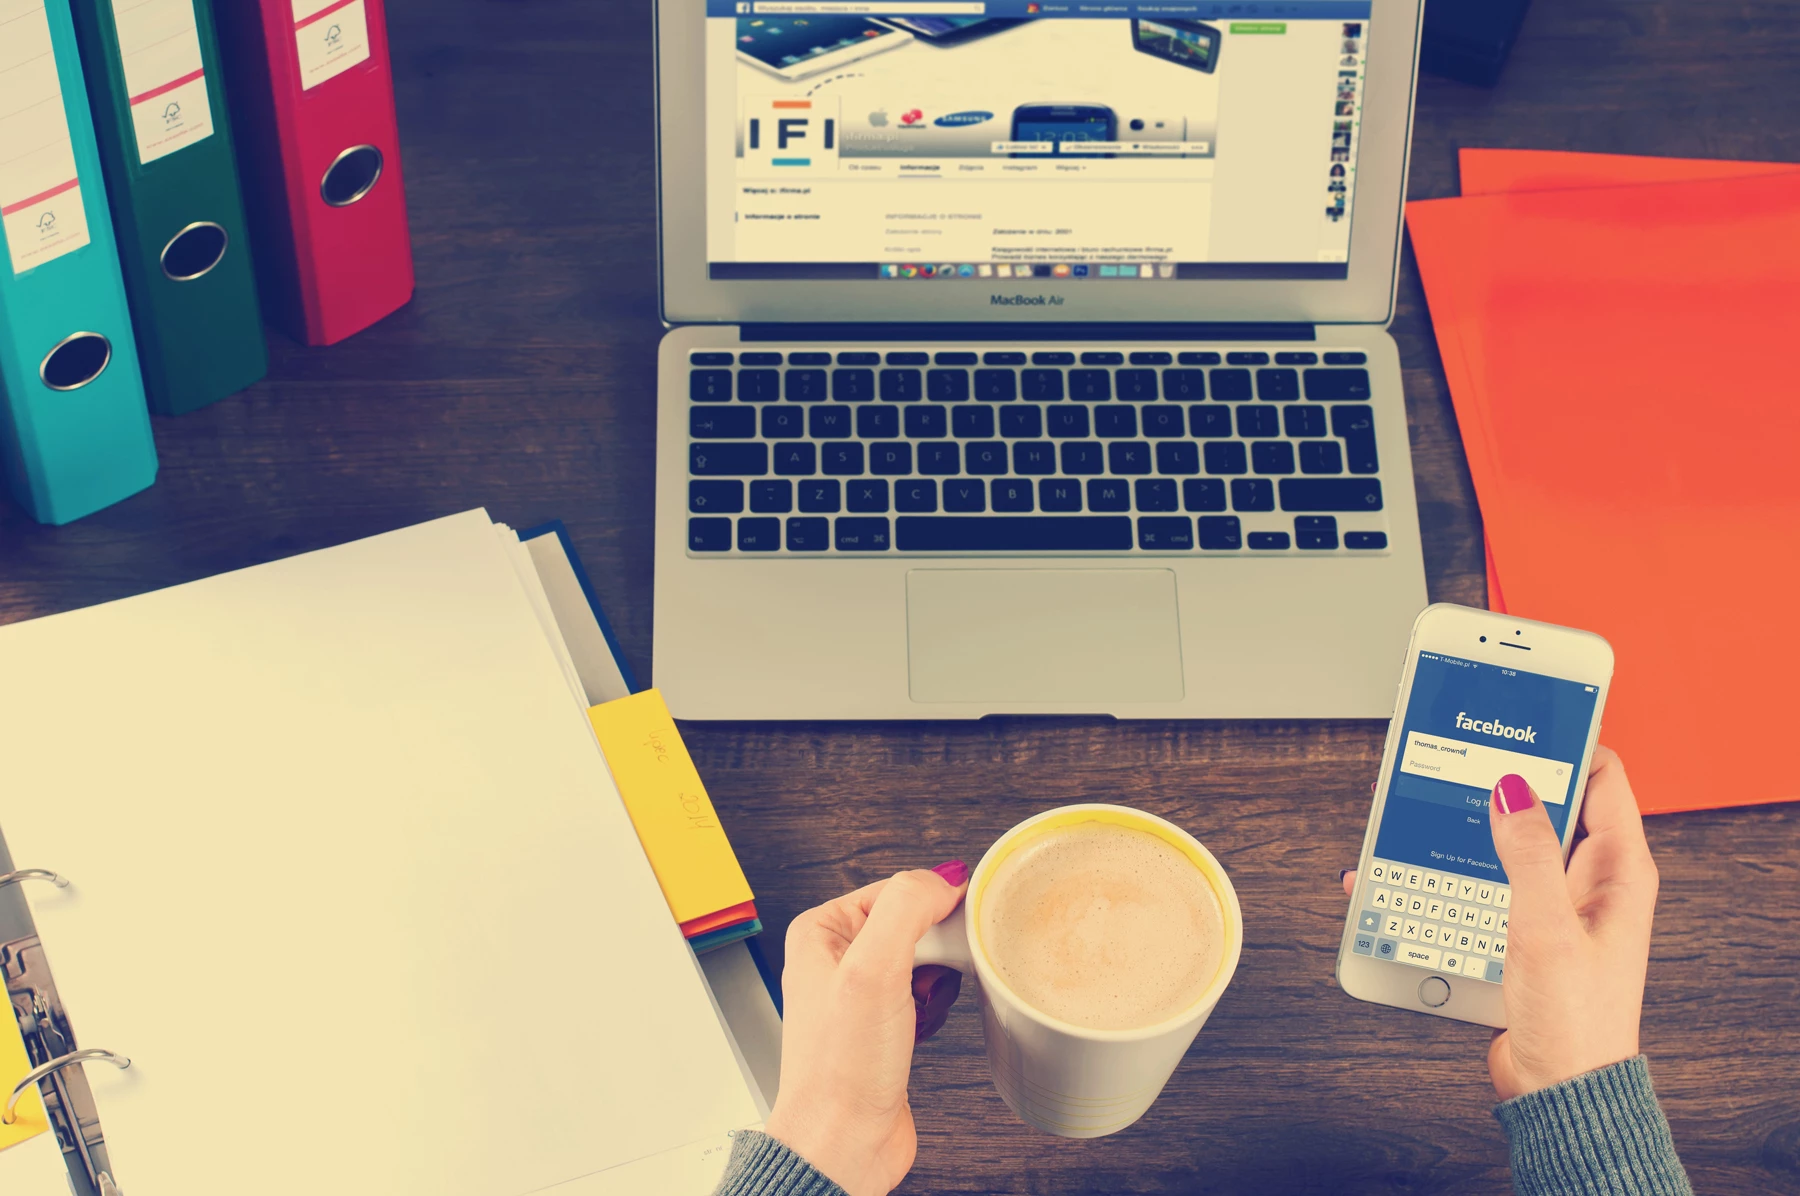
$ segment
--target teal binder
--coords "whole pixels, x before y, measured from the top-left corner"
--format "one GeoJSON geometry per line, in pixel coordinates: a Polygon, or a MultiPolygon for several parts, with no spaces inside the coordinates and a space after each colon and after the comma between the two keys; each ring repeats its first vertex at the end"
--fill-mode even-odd
{"type": "Polygon", "coordinates": [[[68,0],[13,0],[0,44],[0,464],[13,497],[40,523],[63,524],[100,510],[152,484],[157,461],[68,0]]]}

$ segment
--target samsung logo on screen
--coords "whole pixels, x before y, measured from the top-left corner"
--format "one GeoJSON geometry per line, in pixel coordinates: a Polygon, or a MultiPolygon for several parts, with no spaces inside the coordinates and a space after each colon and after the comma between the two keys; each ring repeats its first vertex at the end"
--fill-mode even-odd
{"type": "Polygon", "coordinates": [[[986,122],[994,119],[994,114],[990,112],[976,111],[969,111],[945,115],[936,119],[933,123],[940,127],[966,127],[986,122]]]}
{"type": "Polygon", "coordinates": [[[1464,729],[1498,737],[1528,743],[1535,743],[1535,729],[1531,726],[1517,728],[1494,721],[1476,721],[1469,718],[1465,712],[1458,712],[1455,725],[1460,729],[1464,729]]]}
{"type": "Polygon", "coordinates": [[[1016,294],[1012,295],[992,294],[990,298],[990,305],[1015,307],[1020,306],[1062,306],[1065,301],[1063,297],[1055,295],[1032,295],[1016,294]]]}

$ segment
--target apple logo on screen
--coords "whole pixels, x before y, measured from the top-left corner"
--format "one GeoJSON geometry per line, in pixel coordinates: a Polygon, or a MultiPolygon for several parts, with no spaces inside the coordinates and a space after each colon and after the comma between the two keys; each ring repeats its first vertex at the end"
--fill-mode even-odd
{"type": "Polygon", "coordinates": [[[873,127],[880,128],[888,126],[888,116],[886,110],[882,109],[871,112],[868,118],[869,124],[873,127]]]}

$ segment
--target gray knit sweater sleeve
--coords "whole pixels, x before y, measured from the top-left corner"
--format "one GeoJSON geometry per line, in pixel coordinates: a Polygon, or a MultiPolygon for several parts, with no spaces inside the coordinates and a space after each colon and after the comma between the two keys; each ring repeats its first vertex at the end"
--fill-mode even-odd
{"type": "Polygon", "coordinates": [[[763,1133],[751,1131],[738,1134],[724,1176],[714,1196],[846,1196],[842,1188],[781,1142],[763,1133]]]}
{"type": "Polygon", "coordinates": [[[1692,1189],[1672,1141],[1669,1127],[1653,1090],[1645,1057],[1641,1055],[1500,1104],[1494,1112],[1509,1138],[1514,1187],[1519,1196],[1692,1196],[1692,1189]]]}

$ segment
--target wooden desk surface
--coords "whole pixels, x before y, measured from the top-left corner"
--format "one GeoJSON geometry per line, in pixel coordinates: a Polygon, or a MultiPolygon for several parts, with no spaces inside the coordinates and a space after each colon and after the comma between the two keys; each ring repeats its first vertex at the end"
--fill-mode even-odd
{"type": "MultiPolygon", "coordinates": [[[[0,499],[0,622],[65,610],[351,539],[482,504],[513,525],[564,518],[636,668],[648,673],[651,642],[652,480],[656,323],[649,4],[544,0],[529,5],[440,0],[390,6],[420,283],[415,303],[376,329],[329,351],[276,342],[271,380],[210,410],[156,424],[163,474],[154,490],[67,529],[39,529],[0,499]]],[[[1483,1030],[1357,1004],[1334,988],[1331,965],[1344,911],[1337,870],[1354,863],[1384,731],[1380,723],[1155,723],[1013,719],[970,725],[690,725],[685,732],[755,886],[777,960],[783,926],[801,909],[893,870],[977,855],[1002,830],[1038,808],[1085,799],[1121,799],[1179,821],[1208,843],[1234,875],[1248,916],[1246,951],[1235,983],[1152,1113],[1126,1133],[1086,1144],[1038,1136],[1013,1121],[989,1085],[975,1017],[961,1009],[915,1064],[913,1092],[922,1150],[905,1192],[1498,1192],[1508,1186],[1503,1138],[1490,1116],[1483,1030]]],[[[1649,828],[1664,879],[1643,1035],[1679,1146],[1701,1193],[1800,1191],[1800,805],[1655,818],[1649,828]]],[[[1420,88],[1411,194],[1454,195],[1457,146],[1529,146],[1684,156],[1800,160],[1800,8],[1773,0],[1696,4],[1659,0],[1560,0],[1535,6],[1502,85],[1490,92],[1427,77],[1420,88]]],[[[1480,523],[1416,274],[1407,260],[1394,330],[1402,349],[1432,599],[1484,602],[1480,523]]]]}

